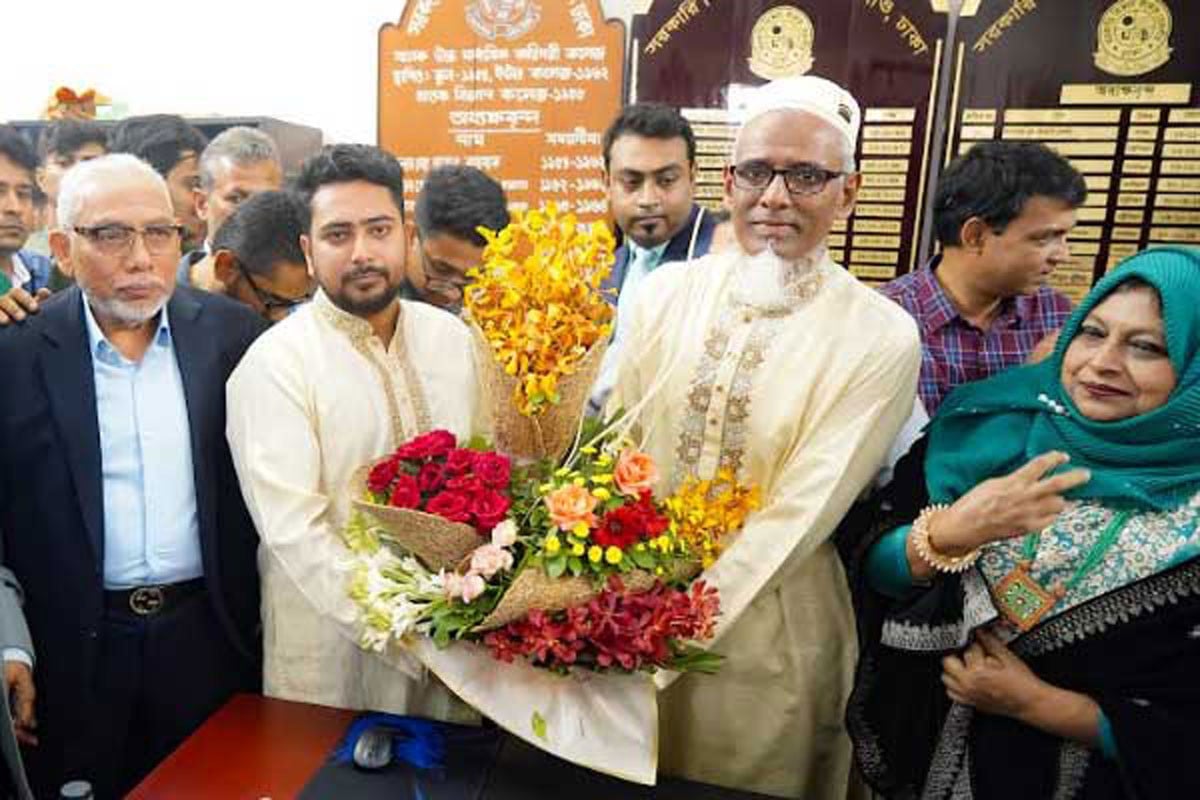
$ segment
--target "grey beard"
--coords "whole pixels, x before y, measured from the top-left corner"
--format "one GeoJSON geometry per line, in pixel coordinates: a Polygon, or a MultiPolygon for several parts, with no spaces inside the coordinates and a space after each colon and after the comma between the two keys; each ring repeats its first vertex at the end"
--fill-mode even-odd
{"type": "Polygon", "coordinates": [[[95,315],[101,316],[123,327],[135,328],[154,318],[163,308],[169,300],[169,295],[165,295],[158,300],[139,303],[131,303],[114,298],[102,299],[96,297],[85,289],[83,291],[85,298],[95,315]]]}

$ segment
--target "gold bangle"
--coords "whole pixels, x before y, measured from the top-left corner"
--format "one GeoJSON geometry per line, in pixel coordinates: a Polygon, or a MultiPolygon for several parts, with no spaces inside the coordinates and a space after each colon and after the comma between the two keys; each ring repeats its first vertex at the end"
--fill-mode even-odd
{"type": "Polygon", "coordinates": [[[923,509],[912,526],[911,534],[915,551],[926,563],[936,571],[953,574],[962,572],[970,568],[979,558],[980,550],[977,548],[961,556],[948,556],[936,551],[930,541],[930,523],[935,515],[947,510],[948,506],[944,504],[934,504],[923,509]]]}

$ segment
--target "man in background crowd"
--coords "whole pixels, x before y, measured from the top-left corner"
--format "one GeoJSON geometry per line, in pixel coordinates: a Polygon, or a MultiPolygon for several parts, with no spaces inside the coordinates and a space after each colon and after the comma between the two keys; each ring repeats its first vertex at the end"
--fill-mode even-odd
{"type": "Polygon", "coordinates": [[[185,253],[200,247],[206,238],[206,226],[196,209],[195,190],[200,186],[199,159],[208,142],[204,134],[177,115],[157,114],[126,118],[110,132],[109,151],[115,153],[130,153],[147,162],[166,180],[176,216],[184,228],[182,248],[185,253]]]}
{"type": "Polygon", "coordinates": [[[672,106],[646,102],[626,107],[608,128],[602,141],[610,210],[624,240],[616,252],[613,271],[603,285],[617,308],[616,330],[592,392],[593,409],[601,407],[614,382],[616,366],[625,343],[628,317],[641,282],[662,264],[698,258],[708,253],[718,220],[694,201],[696,140],[689,122],[672,106]]]}
{"type": "Polygon", "coordinates": [[[211,243],[216,291],[244,303],[270,322],[278,322],[311,299],[317,285],[309,273],[300,242],[308,212],[301,197],[289,191],[262,191],[241,203],[221,225],[211,243]]]}
{"type": "Polygon", "coordinates": [[[58,186],[64,173],[77,163],[95,158],[107,152],[107,129],[103,124],[89,120],[64,119],[49,124],[43,129],[38,142],[38,153],[40,161],[36,176],[38,185],[46,200],[40,230],[30,237],[26,248],[49,258],[48,232],[56,226],[56,209],[58,186]]]}
{"type": "Polygon", "coordinates": [[[52,268],[50,259],[23,249],[29,236],[35,227],[37,187],[35,180],[37,160],[31,145],[14,127],[0,124],[0,323],[24,319],[27,309],[37,309],[37,301],[50,296],[48,287],[52,268]]]}
{"type": "Polygon", "coordinates": [[[1071,260],[1067,237],[1076,223],[1076,210],[1087,198],[1084,179],[1065,159],[1039,143],[998,141],[978,143],[948,166],[941,176],[934,205],[934,230],[943,251],[925,267],[883,286],[882,292],[905,308],[917,323],[923,341],[919,396],[928,414],[934,414],[947,394],[958,385],[982,379],[1027,360],[1039,342],[1060,328],[1071,311],[1071,302],[1047,284],[1055,269],[1071,260]]]}
{"type": "Polygon", "coordinates": [[[199,160],[199,187],[193,192],[197,214],[204,223],[207,233],[203,248],[185,254],[178,273],[180,283],[208,290],[219,289],[214,270],[212,242],[224,222],[240,204],[259,192],[281,189],[283,182],[283,172],[275,142],[265,133],[249,127],[237,126],[221,131],[205,148],[199,160]]]}
{"type": "Polygon", "coordinates": [[[402,295],[406,299],[422,301],[456,313],[462,308],[463,289],[469,282],[466,271],[480,265],[486,241],[478,231],[481,226],[497,232],[510,223],[506,197],[500,184],[481,170],[466,165],[446,165],[435,168],[428,173],[416,200],[415,217],[402,295]]]}

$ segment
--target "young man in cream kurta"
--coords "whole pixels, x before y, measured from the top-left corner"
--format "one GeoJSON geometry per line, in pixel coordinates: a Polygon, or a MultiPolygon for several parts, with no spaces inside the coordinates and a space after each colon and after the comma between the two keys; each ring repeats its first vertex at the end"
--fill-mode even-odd
{"type": "Polygon", "coordinates": [[[310,267],[322,288],[311,303],[271,329],[250,349],[228,383],[228,436],[244,496],[259,532],[264,640],[264,691],[270,696],[345,708],[378,710],[462,721],[479,718],[403,652],[394,648],[384,655],[364,652],[356,644],[355,612],[342,565],[350,556],[339,535],[349,513],[350,483],[354,471],[420,433],[443,427],[462,437],[471,436],[477,392],[468,329],[456,318],[432,307],[397,300],[405,257],[400,168],[393,158],[374,148],[341,144],[315,155],[303,168],[299,184],[310,198],[311,224],[301,242],[310,267]]]}
{"type": "Polygon", "coordinates": [[[871,481],[913,404],[920,357],[918,334],[910,318],[828,258],[823,244],[835,219],[844,218],[852,209],[859,182],[851,161],[860,112],[851,95],[828,81],[809,77],[780,81],[755,90],[725,183],[739,247],[686,264],[668,265],[649,277],[633,314],[629,350],[621,368],[612,406],[636,413],[645,446],[673,485],[691,474],[708,478],[724,467],[763,490],[763,505],[704,578],[721,590],[722,613],[714,649],[727,658],[717,676],[659,674],[660,773],[777,796],[844,800],[848,790],[851,748],[842,723],[857,651],[851,605],[841,565],[829,536],[856,496],[871,481]]]}

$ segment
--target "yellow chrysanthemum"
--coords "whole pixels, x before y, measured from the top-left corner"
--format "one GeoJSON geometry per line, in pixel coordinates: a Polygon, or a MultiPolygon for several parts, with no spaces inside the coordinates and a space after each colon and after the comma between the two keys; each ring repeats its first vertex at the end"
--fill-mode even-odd
{"type": "Polygon", "coordinates": [[[544,546],[546,552],[551,555],[557,554],[561,548],[561,541],[557,536],[551,535],[545,539],[544,546]]]}
{"type": "Polygon", "coordinates": [[[604,552],[605,561],[610,564],[615,565],[619,564],[623,559],[623,553],[621,549],[615,546],[609,545],[604,552]]]}
{"type": "Polygon", "coordinates": [[[599,546],[593,545],[588,550],[587,557],[593,563],[598,563],[604,558],[604,550],[599,546]]]}

